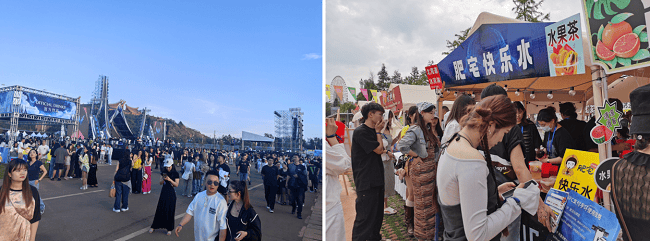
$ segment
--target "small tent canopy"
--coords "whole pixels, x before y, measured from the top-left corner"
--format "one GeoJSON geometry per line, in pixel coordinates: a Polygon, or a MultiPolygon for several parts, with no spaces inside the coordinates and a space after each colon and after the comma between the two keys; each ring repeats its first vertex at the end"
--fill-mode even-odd
{"type": "Polygon", "coordinates": [[[248,132],[244,131],[242,131],[242,141],[264,142],[274,142],[274,139],[263,136],[248,132]]]}

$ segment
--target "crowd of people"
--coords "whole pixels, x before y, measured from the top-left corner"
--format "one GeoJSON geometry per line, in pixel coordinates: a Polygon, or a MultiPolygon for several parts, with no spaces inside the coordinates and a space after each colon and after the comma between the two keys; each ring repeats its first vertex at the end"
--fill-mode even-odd
{"type": "Polygon", "coordinates": [[[104,140],[36,139],[27,138],[8,145],[4,141],[0,146],[8,146],[11,157],[6,166],[3,185],[0,191],[0,203],[12,203],[0,211],[0,219],[5,223],[16,223],[16,225],[1,225],[0,240],[34,239],[40,218],[46,208],[38,192],[40,182],[47,177],[54,182],[76,179],[81,181],[81,190],[98,187],[97,173],[98,165],[109,166],[116,164],[111,187],[115,200],[112,210],[117,213],[129,211],[129,194],[150,194],[154,183],[162,185],[153,221],[148,232],[153,233],[157,229],[166,230],[166,235],[180,235],[183,226],[194,217],[194,235],[196,240],[247,240],[261,240],[261,222],[249,200],[250,173],[257,171],[262,176],[268,212],[273,213],[276,204],[293,206],[291,214],[297,214],[297,218],[301,219],[304,194],[309,188],[312,193],[318,191],[319,176],[321,159],[317,157],[285,152],[232,151],[196,148],[188,148],[172,145],[168,142],[152,146],[138,140],[132,142],[116,140],[104,140]],[[179,225],[174,227],[177,196],[176,188],[180,188],[179,196],[193,199],[179,225]],[[239,176],[239,180],[229,180],[232,172],[239,176]],[[235,165],[233,171],[229,165],[235,165]]]}
{"type": "MultiPolygon", "coordinates": [[[[589,133],[595,125],[596,118],[592,116],[589,121],[578,120],[575,105],[569,102],[559,104],[559,112],[553,107],[544,108],[534,115],[529,115],[523,103],[509,100],[505,89],[497,85],[490,85],[483,90],[479,102],[469,95],[458,95],[451,109],[444,107],[439,118],[437,108],[433,103],[422,102],[404,111],[405,126],[400,130],[391,130],[398,116],[374,102],[366,103],[360,110],[362,117],[352,136],[350,156],[346,153],[342,138],[336,134],[341,127],[328,118],[326,126],[327,148],[327,213],[326,236],[335,240],[344,240],[343,212],[339,196],[341,189],[337,176],[351,168],[357,193],[356,214],[352,231],[352,240],[381,240],[381,226],[384,215],[393,215],[396,211],[387,205],[386,198],[395,194],[395,176],[406,185],[404,215],[407,234],[420,240],[519,240],[520,222],[524,214],[536,220],[550,231],[553,212],[543,201],[545,194],[551,187],[534,180],[529,169],[530,162],[540,162],[560,166],[566,149],[598,152],[597,146],[591,139],[589,133]],[[394,152],[401,152],[399,158],[395,158],[394,152]],[[513,190],[512,194],[502,195],[513,190]]],[[[632,111],[624,114],[621,120],[622,128],[618,130],[612,141],[612,155],[623,159],[613,169],[622,183],[632,182],[619,176],[638,174],[635,183],[643,182],[643,175],[636,173],[640,170],[647,174],[646,161],[650,153],[644,134],[650,134],[643,117],[649,114],[648,107],[636,103],[647,103],[640,94],[631,93],[632,111]]],[[[636,202],[628,197],[635,191],[649,191],[646,186],[636,186],[634,191],[613,183],[612,188],[627,198],[613,197],[620,203],[623,219],[632,230],[628,233],[647,234],[647,229],[640,228],[640,224],[647,225],[650,221],[631,209],[636,202]]],[[[616,103],[617,109],[623,113],[621,100],[609,99],[609,103],[616,103]]],[[[650,86],[644,86],[634,91],[650,94],[650,86]]],[[[639,240],[648,235],[633,238],[639,240]]]]}

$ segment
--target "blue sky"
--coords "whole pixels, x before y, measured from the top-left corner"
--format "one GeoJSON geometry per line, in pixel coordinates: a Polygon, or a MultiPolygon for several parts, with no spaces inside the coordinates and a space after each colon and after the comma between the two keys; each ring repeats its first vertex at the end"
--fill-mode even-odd
{"type": "Polygon", "coordinates": [[[101,74],[109,77],[109,102],[114,103],[123,98],[129,106],[152,109],[152,115],[173,119],[211,136],[215,130],[218,136],[229,134],[240,137],[242,131],[276,134],[273,111],[301,107],[304,114],[304,138],[320,137],[322,132],[322,1],[297,0],[292,1],[63,1],[4,1],[0,10],[0,85],[20,85],[81,98],[82,104],[89,101],[96,81],[101,74]]]}

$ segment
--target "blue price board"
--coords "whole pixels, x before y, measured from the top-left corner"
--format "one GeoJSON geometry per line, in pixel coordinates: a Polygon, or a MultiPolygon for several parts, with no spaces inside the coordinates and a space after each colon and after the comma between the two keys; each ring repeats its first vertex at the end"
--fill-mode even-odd
{"type": "Polygon", "coordinates": [[[441,77],[446,87],[508,80],[550,76],[546,43],[545,27],[553,23],[511,23],[509,24],[484,24],[457,48],[438,64],[441,77]]]}
{"type": "Polygon", "coordinates": [[[578,193],[570,189],[566,204],[562,214],[560,224],[556,233],[552,234],[549,240],[576,241],[590,241],[594,240],[605,241],[615,241],[621,229],[620,225],[615,214],[607,210],[601,206],[578,193]]]}

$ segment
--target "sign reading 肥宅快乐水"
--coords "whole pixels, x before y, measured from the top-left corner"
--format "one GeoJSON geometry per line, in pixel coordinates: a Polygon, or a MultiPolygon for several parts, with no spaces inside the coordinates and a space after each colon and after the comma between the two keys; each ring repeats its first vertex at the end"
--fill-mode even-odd
{"type": "Polygon", "coordinates": [[[583,74],[585,73],[584,57],[581,34],[580,23],[580,14],[575,14],[575,15],[547,26],[545,28],[547,46],[548,60],[551,76],[557,76],[583,74]]]}
{"type": "Polygon", "coordinates": [[[545,32],[544,28],[552,23],[512,23],[508,24],[483,24],[459,46],[441,61],[437,65],[442,79],[447,87],[462,85],[501,81],[506,80],[549,76],[548,54],[547,53],[545,32]]]}
{"type": "Polygon", "coordinates": [[[556,181],[553,188],[563,191],[573,190],[591,200],[595,199],[596,190],[598,189],[593,177],[595,174],[596,169],[600,162],[598,153],[581,151],[570,149],[566,149],[556,181]]]}

